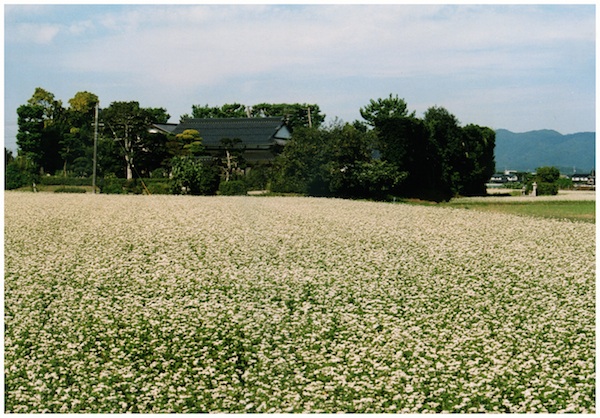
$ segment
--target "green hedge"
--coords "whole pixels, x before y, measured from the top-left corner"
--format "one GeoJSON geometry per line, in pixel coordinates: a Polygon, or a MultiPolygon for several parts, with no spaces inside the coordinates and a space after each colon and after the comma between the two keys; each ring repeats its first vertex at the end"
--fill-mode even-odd
{"type": "Polygon", "coordinates": [[[17,164],[13,163],[9,163],[6,167],[5,172],[5,190],[14,190],[27,185],[31,186],[34,178],[30,173],[24,172],[20,170],[17,164]]]}
{"type": "Polygon", "coordinates": [[[134,179],[130,180],[117,178],[108,178],[97,181],[102,194],[147,194],[147,190],[152,194],[170,194],[169,185],[169,179],[165,178],[151,179],[134,179]]]}
{"type": "Polygon", "coordinates": [[[159,179],[144,179],[146,186],[151,194],[170,194],[170,184],[168,178],[161,178],[159,179]]]}
{"type": "Polygon", "coordinates": [[[53,192],[58,193],[85,193],[87,192],[86,189],[78,187],[61,187],[59,188],[58,188],[53,192]]]}
{"type": "Polygon", "coordinates": [[[59,176],[41,176],[39,180],[39,185],[50,185],[73,186],[92,186],[92,178],[67,177],[59,176]]]}
{"type": "Polygon", "coordinates": [[[219,185],[219,194],[228,196],[239,195],[246,195],[248,190],[245,182],[241,180],[233,180],[235,181],[221,182],[219,185]]]}

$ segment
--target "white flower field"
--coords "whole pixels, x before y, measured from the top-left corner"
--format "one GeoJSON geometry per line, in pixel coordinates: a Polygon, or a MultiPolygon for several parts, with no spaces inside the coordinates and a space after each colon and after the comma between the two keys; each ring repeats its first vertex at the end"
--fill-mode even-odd
{"type": "Polygon", "coordinates": [[[5,411],[18,413],[229,412],[595,412],[595,224],[530,218],[442,207],[294,197],[231,197],[139,196],[5,192],[5,204],[5,347],[5,411]]]}

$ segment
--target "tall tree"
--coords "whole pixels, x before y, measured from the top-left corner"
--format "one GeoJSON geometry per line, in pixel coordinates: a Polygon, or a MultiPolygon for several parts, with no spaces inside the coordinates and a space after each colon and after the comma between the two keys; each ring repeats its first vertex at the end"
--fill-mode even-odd
{"type": "Polygon", "coordinates": [[[92,159],[86,157],[90,152],[93,145],[93,125],[95,113],[95,107],[99,103],[98,96],[86,91],[76,93],[74,97],[69,100],[69,107],[65,115],[68,129],[62,136],[59,142],[61,147],[60,154],[63,161],[63,175],[66,176],[68,164],[71,164],[78,160],[78,165],[77,175],[89,176],[92,171],[92,159]]]}
{"type": "Polygon", "coordinates": [[[225,178],[225,182],[228,182],[238,168],[245,163],[243,156],[244,150],[245,148],[240,138],[222,138],[220,141],[220,145],[221,169],[225,178]]]}
{"type": "Polygon", "coordinates": [[[464,152],[464,171],[462,179],[462,187],[461,194],[466,195],[486,195],[486,184],[489,178],[494,174],[495,170],[494,150],[495,146],[495,133],[492,129],[472,124],[469,124],[462,129],[463,134],[464,152]]]}
{"type": "Polygon", "coordinates": [[[53,94],[43,89],[38,87],[26,104],[17,109],[19,128],[19,133],[17,137],[17,143],[23,152],[40,173],[52,172],[60,167],[59,142],[66,129],[64,122],[64,110],[60,101],[56,100],[53,94]]]}
{"type": "Polygon", "coordinates": [[[380,98],[376,100],[371,99],[369,104],[363,108],[360,108],[360,114],[370,126],[375,127],[380,121],[392,118],[404,118],[409,116],[414,117],[415,113],[409,114],[407,104],[404,99],[398,98],[398,94],[394,97],[391,93],[388,98],[380,98]]]}
{"type": "Polygon", "coordinates": [[[321,195],[325,194],[328,188],[325,184],[326,171],[323,166],[327,162],[327,158],[323,134],[320,129],[302,127],[294,130],[292,137],[285,146],[282,153],[275,161],[274,177],[272,187],[273,191],[321,195]]]}
{"type": "Polygon", "coordinates": [[[18,120],[17,144],[19,149],[19,154],[23,156],[31,164],[30,169],[33,172],[40,170],[44,160],[44,148],[42,142],[44,131],[44,108],[39,105],[29,105],[20,105],[17,110],[18,120]]]}
{"type": "Polygon", "coordinates": [[[433,176],[429,169],[429,161],[431,157],[431,150],[428,131],[423,121],[414,117],[402,117],[376,118],[377,149],[381,152],[381,159],[394,165],[399,171],[407,173],[407,177],[402,186],[402,192],[411,195],[416,195],[433,189],[434,185],[433,176]]]}
{"type": "Polygon", "coordinates": [[[386,161],[372,159],[372,132],[365,132],[349,124],[338,123],[326,128],[300,128],[294,131],[291,141],[285,147],[283,153],[277,158],[275,166],[275,177],[271,188],[275,191],[303,193],[315,196],[332,196],[352,198],[356,197],[382,199],[388,194],[393,193],[407,175],[386,161]]]}
{"type": "MultiPolygon", "coordinates": [[[[382,160],[392,165],[401,173],[405,173],[405,177],[396,190],[402,194],[417,195],[433,189],[432,175],[429,169],[430,148],[428,131],[423,121],[415,117],[415,112],[409,112],[407,104],[405,100],[391,94],[388,97],[370,101],[368,105],[360,109],[361,116],[374,130],[377,140],[374,145],[379,152],[382,160]]],[[[367,129],[362,123],[355,121],[356,129],[367,129]]]]}
{"type": "Polygon", "coordinates": [[[69,110],[85,115],[93,115],[95,110],[95,106],[99,103],[99,99],[97,95],[86,91],[82,91],[76,93],[73,98],[69,99],[69,110]]]}
{"type": "Polygon", "coordinates": [[[104,124],[105,133],[110,136],[121,145],[125,162],[126,176],[127,179],[133,179],[133,171],[137,169],[135,163],[138,157],[143,158],[144,154],[152,154],[153,150],[147,148],[146,146],[151,144],[152,138],[148,132],[148,127],[153,123],[163,123],[170,118],[164,109],[145,109],[140,107],[138,102],[134,101],[128,102],[114,102],[107,108],[102,111],[102,120],[104,124]]]}
{"type": "Polygon", "coordinates": [[[62,102],[56,99],[54,94],[40,87],[37,87],[32,96],[28,101],[29,105],[41,106],[43,109],[43,116],[45,127],[47,127],[59,119],[63,111],[62,102]]]}
{"type": "Polygon", "coordinates": [[[113,102],[107,109],[103,109],[102,118],[107,133],[112,136],[115,141],[121,143],[126,166],[126,179],[133,179],[134,157],[134,149],[136,142],[139,142],[139,137],[140,133],[147,125],[144,119],[138,102],[113,102]]]}
{"type": "Polygon", "coordinates": [[[361,187],[357,180],[357,172],[362,166],[362,164],[371,160],[371,147],[366,134],[358,130],[353,125],[340,123],[323,130],[324,136],[323,146],[327,156],[327,163],[325,164],[327,176],[328,190],[332,195],[352,197],[362,194],[361,187]]]}
{"type": "Polygon", "coordinates": [[[447,199],[461,192],[461,178],[464,172],[461,168],[464,157],[465,149],[462,132],[456,117],[442,107],[433,106],[429,108],[424,115],[424,121],[429,131],[432,157],[431,162],[431,167],[434,181],[436,182],[435,188],[440,192],[443,198],[447,199]]]}

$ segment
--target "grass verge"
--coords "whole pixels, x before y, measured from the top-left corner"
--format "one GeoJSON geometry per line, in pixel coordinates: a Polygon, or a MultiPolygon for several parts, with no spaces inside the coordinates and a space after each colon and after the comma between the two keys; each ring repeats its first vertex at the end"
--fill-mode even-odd
{"type": "Polygon", "coordinates": [[[515,201],[500,202],[496,201],[491,202],[479,201],[468,202],[459,200],[442,203],[440,205],[449,207],[514,214],[519,215],[559,219],[565,219],[584,222],[595,223],[595,201],[535,201],[531,202],[515,201]]]}

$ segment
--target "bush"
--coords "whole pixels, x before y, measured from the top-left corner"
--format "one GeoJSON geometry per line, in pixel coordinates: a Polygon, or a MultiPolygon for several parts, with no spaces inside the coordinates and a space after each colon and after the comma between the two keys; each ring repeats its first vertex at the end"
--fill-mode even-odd
{"type": "Polygon", "coordinates": [[[5,190],[14,190],[26,185],[31,185],[33,180],[29,174],[20,170],[16,163],[10,163],[6,165],[5,176],[5,190]]]}
{"type": "Polygon", "coordinates": [[[236,181],[221,182],[219,186],[219,194],[228,196],[239,195],[247,195],[247,187],[245,182],[240,180],[234,180],[236,181]]]}
{"type": "Polygon", "coordinates": [[[561,177],[557,182],[559,189],[569,189],[569,190],[573,188],[573,181],[569,178],[565,178],[561,177]]]}
{"type": "Polygon", "coordinates": [[[124,194],[123,186],[124,180],[114,177],[105,177],[100,183],[100,192],[103,194],[124,194]]]}
{"type": "Polygon", "coordinates": [[[58,193],[86,193],[86,189],[78,187],[67,187],[63,186],[58,188],[53,192],[58,193]]]}
{"type": "Polygon", "coordinates": [[[303,180],[296,177],[286,177],[280,173],[276,173],[267,188],[270,192],[277,193],[292,193],[301,195],[305,195],[307,193],[306,188],[306,184],[303,180]]]}
{"type": "Polygon", "coordinates": [[[556,195],[558,192],[559,186],[558,188],[558,183],[554,182],[555,183],[539,182],[537,184],[537,195],[556,195]]]}
{"type": "Polygon", "coordinates": [[[538,183],[554,183],[559,180],[560,176],[560,171],[555,167],[543,166],[545,167],[540,167],[536,169],[536,178],[538,183]]]}
{"type": "Polygon", "coordinates": [[[144,183],[145,183],[148,190],[151,194],[170,194],[170,187],[168,178],[153,178],[151,179],[144,179],[144,183]]]}
{"type": "Polygon", "coordinates": [[[167,179],[168,177],[168,171],[163,168],[159,168],[154,170],[150,173],[150,178],[155,179],[167,179]]]}
{"type": "Polygon", "coordinates": [[[169,183],[171,193],[176,194],[205,195],[212,195],[216,194],[219,187],[219,168],[210,162],[204,163],[193,157],[186,156],[184,157],[174,157],[172,160],[172,177],[169,183]]]}
{"type": "Polygon", "coordinates": [[[249,190],[265,190],[268,188],[269,182],[271,175],[272,169],[271,165],[265,164],[258,164],[251,167],[246,175],[245,180],[249,190]]]}
{"type": "MultiPolygon", "coordinates": [[[[543,166],[545,167],[538,167],[536,170],[536,175],[531,181],[537,183],[536,195],[554,195],[558,194],[560,174],[559,170],[555,167],[543,166]]],[[[532,183],[527,185],[527,191],[532,190],[533,186],[532,183]]]]}

